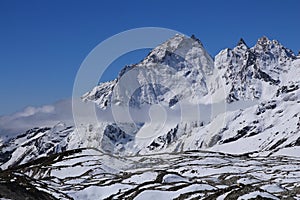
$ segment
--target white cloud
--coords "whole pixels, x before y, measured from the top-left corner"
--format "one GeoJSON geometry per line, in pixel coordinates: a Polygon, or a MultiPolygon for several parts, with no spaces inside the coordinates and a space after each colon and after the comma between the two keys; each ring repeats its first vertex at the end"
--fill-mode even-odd
{"type": "Polygon", "coordinates": [[[0,137],[9,138],[14,136],[34,127],[47,126],[52,126],[62,121],[68,124],[72,124],[72,112],[71,107],[72,109],[71,99],[63,100],[57,102],[52,105],[47,105],[39,107],[28,106],[23,110],[14,114],[0,117],[0,137]]]}
{"type": "MultiPolygon", "coordinates": [[[[229,106],[222,108],[223,103],[214,105],[208,104],[193,105],[185,104],[175,106],[173,109],[163,106],[159,106],[153,109],[153,106],[145,106],[139,109],[128,108],[126,109],[116,106],[112,111],[110,107],[105,110],[96,109],[96,119],[95,117],[94,108],[95,104],[82,102],[81,99],[76,99],[74,103],[80,116],[80,124],[90,123],[94,123],[98,121],[117,122],[131,122],[135,123],[140,122],[155,122],[178,123],[181,121],[193,121],[197,120],[207,122],[213,118],[218,114],[225,112],[227,110],[235,110],[238,105],[233,103],[229,106]]],[[[72,100],[70,99],[59,101],[51,105],[47,105],[39,107],[30,106],[24,109],[24,110],[8,116],[4,116],[0,117],[0,142],[2,137],[5,141],[5,139],[13,137],[30,129],[36,127],[51,127],[60,122],[63,122],[68,125],[74,125],[72,109],[72,100]]],[[[251,101],[249,105],[244,102],[240,102],[245,108],[254,103],[251,101]]]]}
{"type": "Polygon", "coordinates": [[[38,107],[33,107],[31,106],[27,107],[21,112],[16,113],[15,115],[16,119],[18,117],[28,117],[34,115],[38,113],[53,113],[55,109],[55,107],[51,105],[44,105],[46,106],[38,107]]]}

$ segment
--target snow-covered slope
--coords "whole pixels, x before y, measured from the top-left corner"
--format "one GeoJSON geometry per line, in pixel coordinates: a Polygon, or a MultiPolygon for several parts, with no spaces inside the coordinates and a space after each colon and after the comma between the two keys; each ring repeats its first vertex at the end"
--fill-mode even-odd
{"type": "Polygon", "coordinates": [[[174,126],[167,132],[152,140],[150,144],[142,149],[142,153],[161,152],[166,152],[183,151],[197,149],[209,149],[215,151],[226,152],[235,154],[248,153],[253,153],[257,152],[261,155],[266,155],[281,151],[286,148],[291,150],[291,155],[299,156],[300,148],[300,103],[299,99],[300,95],[300,90],[294,90],[300,86],[299,83],[293,84],[282,88],[290,88],[281,93],[282,89],[278,89],[278,97],[268,101],[263,101],[256,105],[244,109],[240,109],[224,113],[219,115],[210,122],[206,124],[200,121],[196,121],[192,123],[188,122],[183,122],[174,126]]]}
{"type": "Polygon", "coordinates": [[[59,153],[66,150],[67,142],[65,139],[73,129],[72,127],[66,127],[66,124],[61,123],[51,128],[47,127],[39,128],[34,128],[27,131],[23,134],[21,134],[5,143],[1,146],[0,161],[2,165],[1,168],[5,169],[11,166],[22,164],[37,158],[50,155],[55,153],[59,153]]]}
{"type": "MultiPolygon", "coordinates": [[[[86,124],[76,128],[60,123],[52,127],[34,128],[27,131],[23,134],[19,135],[5,143],[1,147],[0,157],[1,169],[6,169],[18,165],[24,164],[35,159],[66,151],[67,150],[89,147],[94,148],[98,148],[110,153],[115,153],[121,151],[121,147],[128,142],[133,141],[133,136],[126,133],[115,123],[106,123],[104,122],[98,125],[86,124]]],[[[129,131],[130,129],[130,124],[124,124],[129,131]]]]}
{"type": "Polygon", "coordinates": [[[190,151],[181,153],[159,154],[148,156],[121,157],[109,155],[98,150],[89,148],[90,149],[78,149],[38,159],[25,165],[0,173],[0,187],[6,186],[5,190],[0,190],[1,197],[10,198],[23,197],[33,193],[41,199],[48,199],[32,189],[43,191],[43,195],[49,195],[53,198],[64,199],[92,200],[97,199],[226,199],[300,199],[299,170],[300,159],[276,156],[266,159],[262,157],[250,158],[246,156],[235,156],[227,154],[204,151],[190,151]]]}

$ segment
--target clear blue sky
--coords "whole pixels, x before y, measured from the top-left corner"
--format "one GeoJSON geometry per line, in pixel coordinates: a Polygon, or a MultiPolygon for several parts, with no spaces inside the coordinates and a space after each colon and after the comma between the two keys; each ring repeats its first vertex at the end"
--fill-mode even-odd
{"type": "MultiPolygon", "coordinates": [[[[36,106],[51,103],[57,100],[71,96],[73,83],[77,71],[82,61],[93,48],[102,41],[113,35],[126,30],[139,27],[152,26],[163,27],[177,30],[188,35],[195,34],[202,42],[210,54],[214,56],[224,47],[233,47],[242,36],[251,47],[258,38],[265,35],[272,39],[277,39],[296,53],[300,48],[300,0],[258,0],[244,1],[240,0],[178,1],[158,0],[146,1],[94,1],[54,0],[32,1],[0,0],[0,88],[1,94],[0,115],[14,112],[30,105],[36,106]]],[[[106,79],[112,78],[123,64],[138,61],[145,55],[147,51],[141,51],[132,56],[121,58],[107,75],[106,79]]]]}

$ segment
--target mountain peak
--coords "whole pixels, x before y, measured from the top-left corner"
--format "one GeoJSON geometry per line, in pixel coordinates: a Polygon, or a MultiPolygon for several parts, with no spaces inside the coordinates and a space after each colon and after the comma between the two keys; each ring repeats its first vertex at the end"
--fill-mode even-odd
{"type": "MultiPolygon", "coordinates": [[[[264,36],[260,37],[262,38],[259,38],[255,46],[259,47],[263,49],[265,52],[268,48],[268,46],[273,42],[269,40],[268,37],[264,36]]],[[[275,43],[278,44],[277,40],[275,43]]]]}
{"type": "Polygon", "coordinates": [[[243,38],[240,38],[239,43],[238,41],[237,46],[246,46],[248,49],[248,47],[243,38]]]}
{"type": "Polygon", "coordinates": [[[194,36],[188,37],[184,35],[177,34],[155,48],[140,62],[134,65],[127,66],[122,69],[118,77],[117,81],[108,83],[103,83],[90,93],[84,96],[85,100],[95,101],[101,108],[105,108],[112,103],[120,106],[127,105],[128,101],[130,106],[138,108],[144,105],[150,105],[162,102],[170,107],[174,106],[175,104],[184,99],[188,99],[192,101],[196,101],[208,93],[208,87],[206,83],[206,78],[212,74],[214,66],[213,59],[204,48],[199,40],[194,36]],[[130,71],[131,79],[135,80],[134,84],[128,80],[123,75],[130,71]],[[131,86],[139,88],[133,95],[131,92],[131,86]],[[121,91],[113,94],[112,90],[117,91],[121,91]],[[168,81],[162,84],[161,80],[168,81]],[[173,78],[168,78],[171,73],[173,78]],[[114,99],[113,103],[110,99],[114,99]],[[190,88],[188,91],[186,88],[190,88]]]}
{"type": "Polygon", "coordinates": [[[264,35],[265,36],[260,37],[258,40],[259,43],[262,43],[270,41],[268,37],[264,35]]]}
{"type": "Polygon", "coordinates": [[[264,54],[267,52],[271,53],[272,54],[276,57],[290,58],[294,60],[295,56],[292,50],[289,49],[284,46],[277,40],[270,40],[268,37],[264,36],[260,38],[259,38],[255,46],[252,48],[256,54],[264,54]]]}
{"type": "Polygon", "coordinates": [[[193,35],[190,37],[180,34],[176,34],[176,35],[165,42],[161,44],[152,50],[148,56],[143,60],[143,64],[148,63],[150,61],[154,63],[158,63],[162,62],[171,54],[175,54],[183,58],[185,58],[192,53],[196,54],[195,57],[200,57],[205,54],[205,56],[210,57],[206,52],[200,40],[193,35]]]}
{"type": "Polygon", "coordinates": [[[198,46],[202,48],[203,46],[200,40],[194,35],[193,35],[190,37],[188,37],[182,34],[176,34],[176,35],[165,42],[157,47],[158,48],[164,48],[169,50],[174,51],[178,49],[185,48],[190,48],[193,46],[198,46]]]}

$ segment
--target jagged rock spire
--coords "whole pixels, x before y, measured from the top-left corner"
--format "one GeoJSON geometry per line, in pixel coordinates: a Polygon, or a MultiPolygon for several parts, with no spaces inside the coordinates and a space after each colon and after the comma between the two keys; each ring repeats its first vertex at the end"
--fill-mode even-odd
{"type": "Polygon", "coordinates": [[[237,46],[241,46],[242,45],[247,47],[248,48],[249,48],[245,42],[243,38],[240,38],[239,43],[238,41],[237,46]]]}

